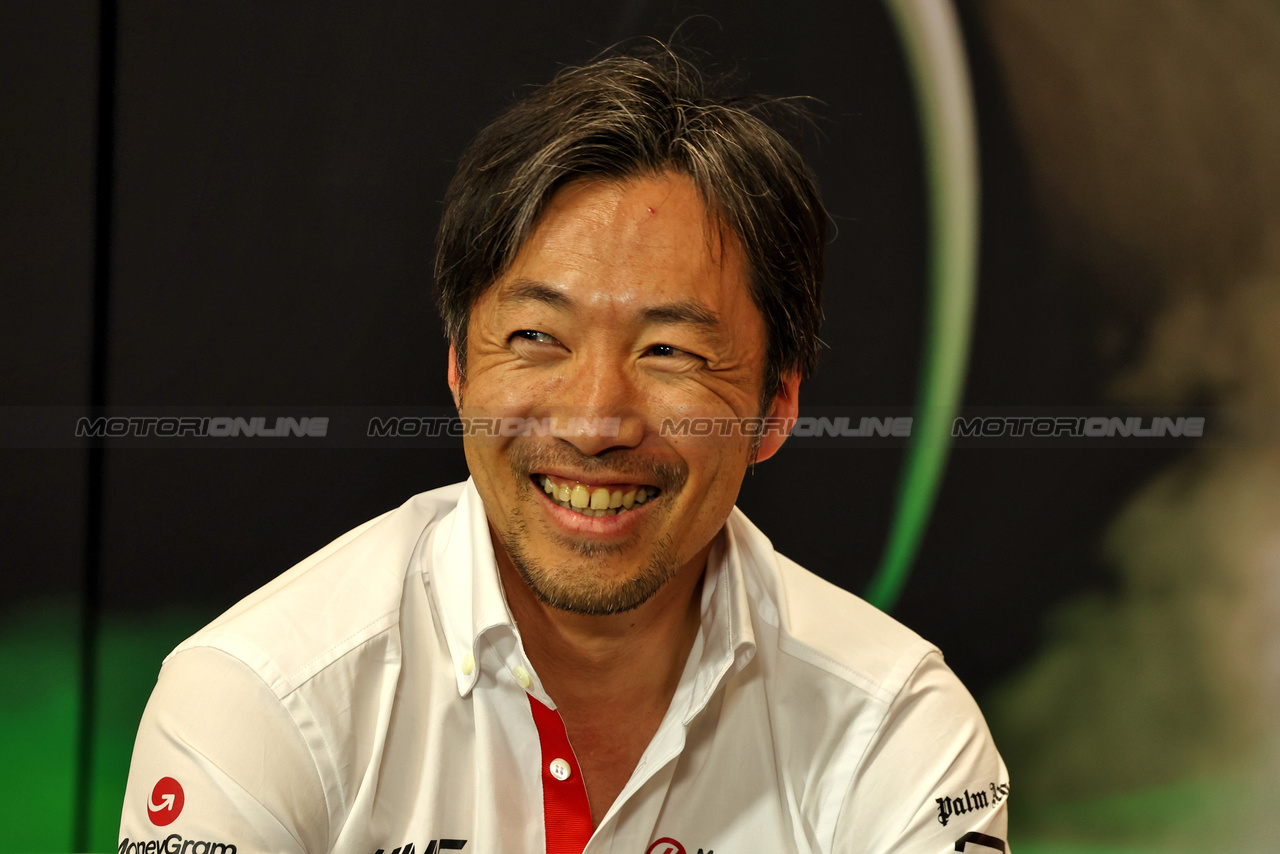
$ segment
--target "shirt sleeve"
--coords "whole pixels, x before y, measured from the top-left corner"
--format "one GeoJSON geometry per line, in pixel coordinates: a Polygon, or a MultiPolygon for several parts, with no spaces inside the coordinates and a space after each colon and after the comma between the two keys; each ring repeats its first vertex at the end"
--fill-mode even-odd
{"type": "Polygon", "coordinates": [[[837,822],[832,851],[838,854],[936,854],[962,852],[989,854],[1008,851],[1007,836],[1008,773],[977,705],[936,651],[925,656],[890,706],[853,779],[837,822]]]}
{"type": "Polygon", "coordinates": [[[237,854],[317,852],[328,850],[328,811],[316,764],[293,716],[257,674],[232,656],[211,648],[193,648],[174,655],[163,668],[142,718],[132,757],[121,822],[119,854],[237,854]]]}

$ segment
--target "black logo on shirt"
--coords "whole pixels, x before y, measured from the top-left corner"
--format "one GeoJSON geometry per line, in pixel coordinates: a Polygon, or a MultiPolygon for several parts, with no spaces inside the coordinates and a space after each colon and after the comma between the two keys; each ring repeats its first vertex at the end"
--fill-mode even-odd
{"type": "Polygon", "coordinates": [[[1006,850],[1005,842],[999,838],[977,832],[969,832],[957,840],[954,847],[957,852],[964,852],[966,844],[970,842],[997,850],[1002,852],[1006,850]]]}
{"type": "Polygon", "coordinates": [[[157,839],[132,841],[127,837],[120,841],[117,854],[236,854],[237,849],[234,844],[202,840],[185,840],[180,834],[171,834],[162,841],[157,839]]]}
{"type": "MultiPolygon", "coordinates": [[[[427,846],[423,850],[423,854],[435,854],[439,851],[452,850],[459,850],[465,847],[468,840],[444,838],[436,840],[430,840],[427,846]]],[[[414,843],[408,843],[403,846],[393,849],[392,854],[416,854],[414,843]]],[[[380,848],[374,854],[384,854],[384,849],[380,848]]]]}
{"type": "Polygon", "coordinates": [[[943,826],[947,825],[951,817],[994,806],[1004,800],[1009,795],[1009,783],[997,784],[993,782],[989,784],[987,791],[980,790],[971,793],[967,788],[962,796],[937,798],[938,812],[938,820],[943,826]]]}

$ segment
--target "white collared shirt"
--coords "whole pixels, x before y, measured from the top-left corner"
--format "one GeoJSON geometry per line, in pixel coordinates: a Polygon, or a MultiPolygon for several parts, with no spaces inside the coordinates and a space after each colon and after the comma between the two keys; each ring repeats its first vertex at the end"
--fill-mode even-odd
{"type": "MultiPolygon", "coordinates": [[[[119,854],[240,854],[307,851],[351,854],[430,854],[450,850],[495,854],[561,851],[583,820],[585,788],[551,701],[527,658],[501,589],[482,501],[470,481],[428,492],[343,536],[235,606],[168,655],[138,731],[124,806],[119,854]]],[[[932,646],[876,609],[785,559],[736,508],[711,553],[702,590],[701,626],[668,712],[622,792],[593,833],[586,813],[587,854],[755,854],[759,852],[989,852],[1004,849],[1008,776],[976,705],[932,646]]]]}

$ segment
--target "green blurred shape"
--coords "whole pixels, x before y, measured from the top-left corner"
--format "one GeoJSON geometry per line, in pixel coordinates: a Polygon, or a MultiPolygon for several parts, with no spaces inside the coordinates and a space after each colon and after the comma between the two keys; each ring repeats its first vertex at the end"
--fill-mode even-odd
{"type": "Polygon", "coordinates": [[[1010,806],[1014,826],[1010,833],[1019,854],[1101,854],[1106,851],[1121,854],[1186,854],[1209,851],[1215,854],[1269,854],[1277,849],[1277,821],[1271,801],[1270,786],[1248,768],[1240,768],[1235,773],[1182,780],[1132,791],[1075,800],[1016,805],[1011,799],[1010,806]]]}
{"type": "Polygon", "coordinates": [[[907,580],[936,499],[949,454],[951,422],[958,411],[966,374],[976,293],[979,193],[976,128],[963,41],[951,3],[920,0],[888,0],[887,5],[896,25],[913,81],[922,131],[929,196],[929,302],[921,376],[911,440],[897,494],[893,520],[880,565],[866,592],[867,601],[888,612],[894,607],[907,580]]]}
{"type": "Polygon", "coordinates": [[[76,764],[80,664],[77,609],[71,603],[43,603],[11,609],[0,622],[0,770],[0,813],[0,854],[43,854],[70,850],[76,764]]]}
{"type": "MultiPolygon", "coordinates": [[[[72,603],[49,602],[13,608],[0,622],[0,794],[0,854],[61,854],[70,850],[76,765],[80,665],[78,608],[72,603]]],[[[90,825],[92,852],[114,852],[131,753],[137,726],[165,654],[215,615],[176,609],[143,616],[107,616],[102,620],[98,648],[98,693],[95,718],[90,825]]]]}
{"type": "Polygon", "coordinates": [[[1118,847],[1111,845],[1086,845],[1028,842],[1015,839],[1010,850],[1016,850],[1017,854],[1168,854],[1164,849],[1144,847],[1139,848],[1126,846],[1118,847]]]}

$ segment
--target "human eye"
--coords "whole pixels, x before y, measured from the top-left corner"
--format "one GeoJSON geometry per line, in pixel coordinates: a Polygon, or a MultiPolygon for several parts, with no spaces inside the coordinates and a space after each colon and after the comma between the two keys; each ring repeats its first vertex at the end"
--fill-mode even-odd
{"type": "Polygon", "coordinates": [[[552,336],[546,333],[536,330],[525,329],[517,331],[511,336],[512,340],[521,340],[541,344],[558,344],[559,342],[552,336]]]}
{"type": "Polygon", "coordinates": [[[510,333],[508,348],[514,356],[527,363],[542,363],[556,361],[565,354],[566,349],[562,342],[551,334],[535,329],[520,329],[510,333]]]}
{"type": "Polygon", "coordinates": [[[704,358],[690,351],[668,344],[652,344],[645,351],[645,356],[681,363],[690,364],[707,362],[704,358]]]}

